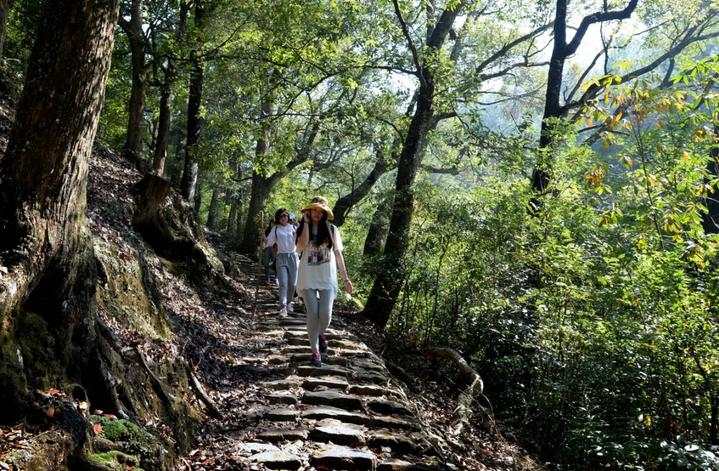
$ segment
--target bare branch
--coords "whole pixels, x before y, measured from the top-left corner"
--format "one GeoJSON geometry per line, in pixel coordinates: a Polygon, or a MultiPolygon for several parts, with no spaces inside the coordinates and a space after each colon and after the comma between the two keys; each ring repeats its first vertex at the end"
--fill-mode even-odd
{"type": "MultiPolygon", "coordinates": [[[[621,77],[621,82],[625,83],[648,73],[654,70],[667,60],[671,59],[678,55],[688,46],[694,43],[714,38],[719,37],[719,31],[702,35],[691,36],[698,28],[694,27],[689,29],[683,39],[653,61],[645,66],[629,72],[621,77]]],[[[564,106],[564,109],[567,110],[581,106],[598,95],[606,86],[602,84],[592,84],[579,99],[564,106]]]]}
{"type": "Polygon", "coordinates": [[[564,52],[566,57],[570,56],[575,53],[585,34],[589,26],[595,23],[626,19],[630,17],[638,4],[638,0],[630,0],[626,7],[622,10],[597,12],[583,18],[572,40],[567,44],[564,52]]]}
{"type": "Polygon", "coordinates": [[[554,25],[554,21],[539,27],[532,31],[508,43],[478,65],[476,69],[476,73],[480,73],[491,64],[504,56],[513,48],[526,41],[533,38],[554,25]]]}
{"type": "Polygon", "coordinates": [[[413,61],[416,68],[416,72],[422,82],[425,80],[422,74],[422,67],[417,49],[412,39],[408,28],[405,22],[403,17],[397,0],[393,0],[393,4],[396,15],[402,31],[412,55],[413,61]]]}

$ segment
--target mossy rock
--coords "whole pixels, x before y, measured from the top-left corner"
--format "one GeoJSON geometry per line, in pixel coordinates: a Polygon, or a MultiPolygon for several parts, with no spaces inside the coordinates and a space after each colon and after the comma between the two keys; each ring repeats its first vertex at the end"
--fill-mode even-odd
{"type": "Polygon", "coordinates": [[[121,419],[112,419],[102,416],[91,416],[90,421],[94,424],[98,423],[103,427],[98,436],[115,444],[119,449],[90,455],[100,459],[113,459],[120,464],[132,464],[121,461],[134,457],[138,459],[138,464],[144,468],[151,469],[163,469],[164,465],[163,461],[168,455],[162,442],[144,428],[129,420],[121,419]]]}
{"type": "Polygon", "coordinates": [[[126,471],[130,466],[132,470],[142,471],[142,468],[138,467],[140,462],[139,458],[137,456],[131,455],[115,450],[112,451],[88,454],[85,458],[87,467],[98,470],[107,471],[126,471]]]}

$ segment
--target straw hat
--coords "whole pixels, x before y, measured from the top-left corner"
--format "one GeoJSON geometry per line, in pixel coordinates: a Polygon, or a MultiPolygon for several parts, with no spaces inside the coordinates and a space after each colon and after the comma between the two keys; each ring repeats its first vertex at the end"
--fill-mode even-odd
{"type": "Polygon", "coordinates": [[[317,209],[325,212],[328,221],[332,221],[334,218],[333,212],[329,207],[326,198],[319,196],[312,199],[310,204],[301,210],[302,214],[313,209],[317,209]]]}

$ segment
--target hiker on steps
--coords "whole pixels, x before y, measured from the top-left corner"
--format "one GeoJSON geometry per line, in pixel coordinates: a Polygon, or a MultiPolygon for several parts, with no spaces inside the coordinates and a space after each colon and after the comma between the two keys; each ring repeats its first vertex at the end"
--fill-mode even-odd
{"type": "Polygon", "coordinates": [[[324,334],[331,321],[333,303],[338,290],[337,273],[341,274],[346,292],[352,295],[353,287],[348,275],[342,252],[343,248],[342,240],[338,228],[329,222],[333,219],[333,214],[324,197],[315,197],[309,206],[302,209],[303,218],[297,230],[297,251],[302,253],[299,267],[298,288],[306,307],[308,333],[312,355],[311,363],[315,366],[321,366],[321,355],[327,351],[327,344],[324,334]]]}
{"type": "Polygon", "coordinates": [[[284,208],[280,208],[275,213],[275,225],[267,236],[267,245],[272,248],[275,258],[275,269],[278,282],[278,289],[280,309],[280,314],[285,315],[293,312],[293,301],[297,279],[298,267],[298,258],[295,250],[296,230],[295,226],[289,223],[289,212],[284,208]]]}
{"type": "Polygon", "coordinates": [[[271,245],[268,245],[267,237],[274,228],[274,220],[272,220],[265,229],[262,236],[262,246],[263,250],[261,259],[264,267],[265,275],[265,280],[267,284],[276,284],[276,274],[274,269],[275,259],[273,249],[271,245]]]}

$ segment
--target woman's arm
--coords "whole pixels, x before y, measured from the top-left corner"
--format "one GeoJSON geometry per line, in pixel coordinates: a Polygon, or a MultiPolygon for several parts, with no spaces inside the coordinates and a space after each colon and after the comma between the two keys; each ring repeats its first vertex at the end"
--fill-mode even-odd
{"type": "Polygon", "coordinates": [[[348,274],[345,263],[343,255],[341,250],[335,250],[335,255],[338,271],[344,282],[344,287],[346,292],[351,295],[353,292],[353,286],[348,274]]]}
{"type": "Polygon", "coordinates": [[[342,251],[343,251],[343,245],[341,235],[336,227],[330,225],[329,228],[333,241],[333,248],[335,255],[336,263],[339,273],[343,280],[345,289],[346,292],[351,295],[353,292],[353,286],[349,278],[345,262],[342,251]]]}
{"type": "Polygon", "coordinates": [[[266,237],[265,240],[265,245],[266,247],[270,247],[277,242],[276,233],[276,226],[274,226],[266,237]]]}

